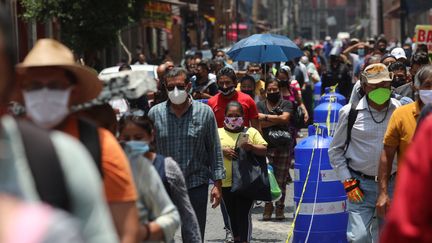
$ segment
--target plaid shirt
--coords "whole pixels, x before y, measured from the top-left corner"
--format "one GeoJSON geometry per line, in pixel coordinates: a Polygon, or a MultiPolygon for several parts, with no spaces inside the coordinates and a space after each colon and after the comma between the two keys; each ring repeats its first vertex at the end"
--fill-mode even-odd
{"type": "Polygon", "coordinates": [[[216,180],[225,179],[225,174],[223,160],[216,122],[214,115],[210,107],[205,104],[193,101],[188,110],[179,118],[172,112],[169,106],[169,102],[163,102],[153,107],[149,112],[149,117],[155,122],[156,132],[156,140],[157,152],[163,155],[172,157],[179,165],[185,177],[187,188],[190,189],[208,183],[209,179],[216,180]]]}

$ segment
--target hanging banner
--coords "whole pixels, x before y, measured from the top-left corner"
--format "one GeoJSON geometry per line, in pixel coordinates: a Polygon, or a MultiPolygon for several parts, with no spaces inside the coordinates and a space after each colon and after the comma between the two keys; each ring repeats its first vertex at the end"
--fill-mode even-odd
{"type": "Polygon", "coordinates": [[[145,26],[155,28],[165,29],[170,31],[172,26],[172,11],[171,4],[167,3],[164,3],[154,2],[151,1],[146,3],[144,7],[144,11],[142,19],[145,26]]]}
{"type": "Polygon", "coordinates": [[[415,39],[417,44],[425,44],[427,45],[429,50],[431,50],[432,46],[432,25],[417,25],[415,28],[416,37],[415,39]]]}

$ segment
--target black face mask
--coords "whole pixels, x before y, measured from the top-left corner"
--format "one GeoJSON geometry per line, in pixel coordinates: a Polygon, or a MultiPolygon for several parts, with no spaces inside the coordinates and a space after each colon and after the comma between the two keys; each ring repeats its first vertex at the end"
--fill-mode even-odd
{"type": "Polygon", "coordinates": [[[275,92],[277,93],[267,93],[267,100],[271,102],[272,103],[277,103],[280,99],[280,92],[275,92]]]}
{"type": "Polygon", "coordinates": [[[406,84],[406,79],[403,77],[398,77],[396,76],[393,80],[391,84],[392,86],[392,87],[396,88],[401,86],[405,84],[406,84]]]}
{"type": "Polygon", "coordinates": [[[379,50],[380,52],[385,53],[386,53],[386,47],[380,47],[379,50]]]}
{"type": "Polygon", "coordinates": [[[287,87],[289,85],[289,81],[287,80],[281,80],[279,81],[280,85],[280,86],[285,87],[287,87]]]}
{"type": "Polygon", "coordinates": [[[246,90],[242,91],[242,92],[248,95],[253,99],[255,98],[255,96],[254,98],[255,94],[254,90],[246,90]]]}

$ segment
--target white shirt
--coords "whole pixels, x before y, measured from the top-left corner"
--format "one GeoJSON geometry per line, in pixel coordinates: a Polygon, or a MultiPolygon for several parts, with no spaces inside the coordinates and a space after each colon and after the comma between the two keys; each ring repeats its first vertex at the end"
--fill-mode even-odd
{"type": "MultiPolygon", "coordinates": [[[[363,97],[357,105],[358,115],[351,132],[351,140],[345,156],[344,150],[347,134],[348,116],[351,108],[351,104],[346,105],[339,111],[339,121],[336,128],[333,140],[328,151],[331,165],[336,172],[340,180],[343,181],[352,177],[348,167],[354,170],[370,176],[378,176],[378,167],[380,159],[380,155],[383,149],[383,139],[391,116],[394,110],[401,105],[397,100],[392,98],[386,116],[386,109],[378,111],[368,106],[367,98],[363,97]],[[377,121],[384,121],[378,124],[374,122],[373,118],[377,121]],[[372,119],[371,112],[373,116],[372,119]]],[[[397,170],[397,159],[393,161],[392,173],[397,170]]]]}

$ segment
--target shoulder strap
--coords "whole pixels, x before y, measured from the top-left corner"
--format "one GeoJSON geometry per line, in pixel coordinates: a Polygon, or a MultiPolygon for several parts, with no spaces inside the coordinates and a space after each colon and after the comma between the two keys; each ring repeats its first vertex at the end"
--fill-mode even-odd
{"type": "Polygon", "coordinates": [[[165,161],[166,157],[162,156],[164,155],[156,154],[156,157],[153,163],[153,165],[158,173],[161,179],[168,194],[169,195],[171,195],[167,177],[166,174],[165,165],[165,161]]]}
{"type": "Polygon", "coordinates": [[[351,139],[351,132],[357,118],[358,112],[358,111],[356,108],[358,104],[359,103],[354,103],[353,105],[352,103],[348,116],[347,135],[345,143],[344,154],[345,155],[349,146],[351,139]]]}
{"type": "Polygon", "coordinates": [[[97,127],[97,126],[87,119],[80,118],[78,119],[79,139],[81,142],[87,149],[90,153],[101,176],[103,177],[102,163],[101,158],[102,158],[101,153],[100,140],[99,133],[97,127]]]}
{"type": "Polygon", "coordinates": [[[42,201],[58,208],[68,211],[70,211],[70,200],[64,176],[64,173],[52,142],[48,132],[37,127],[25,121],[17,120],[17,124],[20,131],[29,167],[32,173],[36,189],[42,201]]]}

